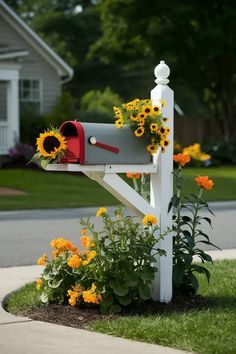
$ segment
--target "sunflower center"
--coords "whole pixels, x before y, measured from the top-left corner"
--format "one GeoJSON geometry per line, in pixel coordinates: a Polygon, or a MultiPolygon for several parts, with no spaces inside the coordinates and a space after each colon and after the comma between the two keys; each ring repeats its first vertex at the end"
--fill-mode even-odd
{"type": "Polygon", "coordinates": [[[46,137],[43,143],[44,150],[48,153],[51,153],[49,152],[54,151],[54,149],[59,147],[60,146],[60,142],[56,137],[52,136],[47,136],[49,137],[46,137]]]}

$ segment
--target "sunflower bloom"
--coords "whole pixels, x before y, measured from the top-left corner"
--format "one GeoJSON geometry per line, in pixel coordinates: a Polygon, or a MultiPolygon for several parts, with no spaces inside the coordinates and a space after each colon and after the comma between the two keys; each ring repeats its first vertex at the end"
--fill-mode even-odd
{"type": "Polygon", "coordinates": [[[157,224],[157,219],[154,215],[150,214],[147,214],[143,219],[143,224],[146,225],[150,225],[148,226],[155,224],[157,224]]]}
{"type": "Polygon", "coordinates": [[[59,153],[65,151],[67,147],[65,139],[59,132],[58,134],[55,130],[51,130],[47,132],[45,132],[40,134],[36,141],[37,150],[41,155],[43,157],[55,159],[59,153]]]}
{"type": "Polygon", "coordinates": [[[179,165],[183,167],[186,164],[190,162],[190,156],[185,154],[180,153],[178,154],[173,156],[174,161],[178,163],[179,165]]]}
{"type": "Polygon", "coordinates": [[[158,130],[158,124],[157,123],[154,123],[150,124],[150,130],[152,133],[156,133],[158,130]]]}
{"type": "Polygon", "coordinates": [[[144,133],[144,128],[143,127],[139,127],[138,129],[134,131],[134,133],[137,137],[141,137],[144,133]]]}
{"type": "Polygon", "coordinates": [[[200,186],[200,187],[205,189],[206,190],[211,190],[213,188],[214,184],[212,180],[207,176],[199,176],[195,178],[195,180],[198,186],[200,186]]]}
{"type": "Polygon", "coordinates": [[[148,105],[144,107],[143,112],[147,115],[151,113],[152,111],[152,107],[149,105],[148,105]]]}
{"type": "Polygon", "coordinates": [[[156,153],[158,149],[157,146],[158,145],[152,144],[151,144],[147,146],[147,151],[151,154],[152,154],[156,153]]]}
{"type": "Polygon", "coordinates": [[[119,119],[115,121],[115,124],[117,128],[122,128],[124,124],[123,120],[121,119],[119,119]]]}
{"type": "Polygon", "coordinates": [[[156,105],[152,107],[152,114],[158,115],[159,113],[160,115],[160,108],[156,105]]]}
{"type": "Polygon", "coordinates": [[[99,217],[105,215],[107,213],[107,209],[105,207],[101,207],[101,209],[100,207],[96,214],[96,217],[99,217]]]}

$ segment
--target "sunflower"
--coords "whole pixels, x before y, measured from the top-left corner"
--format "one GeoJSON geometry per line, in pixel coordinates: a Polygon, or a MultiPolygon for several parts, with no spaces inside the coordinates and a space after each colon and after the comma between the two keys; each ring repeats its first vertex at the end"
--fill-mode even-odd
{"type": "Polygon", "coordinates": [[[164,117],[163,120],[163,122],[166,122],[164,123],[168,122],[168,118],[166,117],[164,117]]]}
{"type": "Polygon", "coordinates": [[[154,114],[158,114],[156,115],[160,114],[160,109],[156,104],[154,107],[153,105],[152,112],[154,114]]]}
{"type": "Polygon", "coordinates": [[[136,116],[133,112],[130,116],[130,119],[134,121],[138,121],[139,118],[137,114],[136,116]]]}
{"type": "Polygon", "coordinates": [[[150,124],[150,130],[153,134],[154,133],[158,131],[158,124],[157,123],[154,123],[150,124]]]}
{"type": "Polygon", "coordinates": [[[144,128],[142,127],[140,127],[134,131],[134,133],[137,137],[141,137],[144,133],[144,128]]]}
{"type": "Polygon", "coordinates": [[[152,154],[156,153],[157,151],[157,145],[153,144],[151,144],[147,146],[147,151],[152,154]]]}
{"type": "Polygon", "coordinates": [[[161,140],[160,144],[163,149],[164,149],[169,146],[170,142],[169,140],[165,139],[166,140],[161,140]]]}
{"type": "Polygon", "coordinates": [[[37,149],[41,156],[43,157],[55,159],[58,155],[59,153],[64,151],[67,147],[65,139],[61,134],[54,130],[51,130],[40,134],[36,141],[37,149]]]}
{"type": "Polygon", "coordinates": [[[122,128],[124,123],[123,124],[123,120],[121,119],[119,119],[115,121],[115,124],[117,128],[122,128]]]}
{"type": "Polygon", "coordinates": [[[142,118],[140,118],[138,122],[139,127],[140,126],[143,126],[145,124],[145,120],[142,118]]]}
{"type": "Polygon", "coordinates": [[[151,113],[152,109],[153,108],[149,105],[148,105],[144,107],[144,113],[148,114],[147,115],[151,113]]]}

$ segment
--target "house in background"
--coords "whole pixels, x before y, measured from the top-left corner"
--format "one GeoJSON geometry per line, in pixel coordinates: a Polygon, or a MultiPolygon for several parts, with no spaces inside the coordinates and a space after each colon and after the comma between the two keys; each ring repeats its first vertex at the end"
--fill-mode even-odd
{"type": "Polygon", "coordinates": [[[69,81],[73,76],[73,69],[63,60],[27,25],[20,18],[4,1],[0,0],[0,155],[4,155],[8,154],[8,150],[14,145],[15,137],[19,137],[20,113],[27,110],[37,115],[50,112],[55,105],[57,97],[61,94],[61,84],[69,81]]]}

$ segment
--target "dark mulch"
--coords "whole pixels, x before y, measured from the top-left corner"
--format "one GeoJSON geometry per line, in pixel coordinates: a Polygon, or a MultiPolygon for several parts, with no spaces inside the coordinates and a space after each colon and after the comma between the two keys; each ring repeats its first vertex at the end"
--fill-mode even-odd
{"type": "MultiPolygon", "coordinates": [[[[97,320],[114,320],[118,315],[105,315],[100,313],[98,307],[72,307],[68,305],[49,304],[49,305],[32,309],[20,314],[35,320],[47,322],[78,328],[84,328],[89,324],[97,320]]],[[[174,298],[171,303],[167,304],[158,302],[150,301],[142,302],[144,303],[138,305],[127,307],[119,316],[129,316],[140,315],[144,316],[155,315],[159,315],[164,313],[177,312],[186,312],[191,310],[208,308],[212,306],[212,300],[204,298],[200,296],[192,296],[190,297],[184,297],[174,298]]]]}

